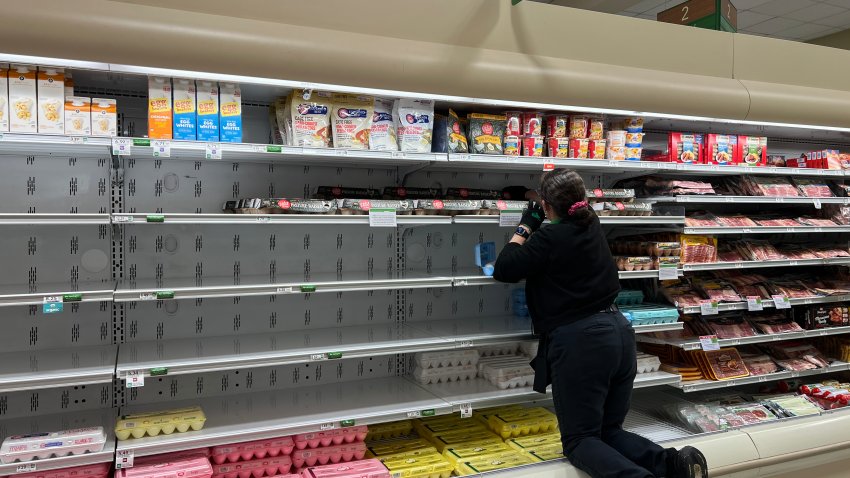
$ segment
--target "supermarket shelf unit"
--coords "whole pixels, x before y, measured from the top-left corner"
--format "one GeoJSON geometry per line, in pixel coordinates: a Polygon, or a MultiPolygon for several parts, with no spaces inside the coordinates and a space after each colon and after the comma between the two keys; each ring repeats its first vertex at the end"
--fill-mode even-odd
{"type": "MultiPolygon", "coordinates": [[[[115,139],[5,133],[0,136],[0,153],[15,158],[13,174],[28,179],[39,171],[39,189],[29,185],[28,204],[0,215],[0,225],[16,232],[15,250],[29,251],[15,262],[30,284],[0,290],[0,305],[16,306],[39,321],[38,307],[60,302],[71,310],[39,328],[25,324],[7,338],[14,348],[0,377],[0,432],[4,435],[96,424],[112,430],[115,415],[200,404],[208,417],[204,430],[116,442],[99,453],[35,461],[38,471],[113,460],[115,450],[140,456],[359,424],[450,413],[464,408],[545,401],[552,397],[523,388],[503,390],[482,380],[424,386],[406,377],[406,353],[494,345],[532,338],[528,328],[508,323],[508,287],[472,271],[470,246],[483,241],[503,242],[510,230],[499,227],[499,216],[398,216],[398,228],[369,228],[369,216],[265,215],[219,214],[223,200],[308,193],[319,184],[348,182],[357,187],[398,184],[420,187],[467,184],[496,188],[509,184],[531,184],[540,171],[559,166],[610,178],[656,174],[690,176],[759,175],[845,179],[846,172],[810,169],[729,167],[670,163],[316,149],[252,143],[237,144],[119,138],[115,139]],[[52,244],[51,235],[77,227],[110,244],[108,280],[100,255],[78,261],[78,236],[52,244]],[[51,168],[61,163],[76,169],[84,160],[90,163],[85,173],[72,174],[67,197],[43,194],[44,190],[64,191],[65,182],[45,188],[43,176],[63,176],[51,168]],[[145,387],[126,388],[123,381],[130,376],[149,378],[145,387]],[[68,269],[49,266],[57,261],[44,251],[62,255],[68,269]],[[221,159],[207,158],[211,145],[221,152],[221,159]],[[34,280],[48,276],[57,286],[34,280]]],[[[615,229],[671,229],[694,233],[848,233],[850,227],[740,228],[687,228],[683,216],[605,216],[600,222],[615,229]]],[[[678,375],[658,372],[638,376],[634,387],[674,386],[690,391],[850,370],[850,364],[836,363],[826,369],[710,383],[682,383],[678,375]]],[[[757,267],[849,264],[844,258],[818,261],[770,261],[757,267]]],[[[820,204],[815,199],[722,199],[717,202],[820,204]]],[[[638,334],[682,329],[682,322],[634,327],[638,334]]],[[[659,271],[623,271],[620,279],[658,278],[659,271]]],[[[847,301],[850,296],[792,300],[792,305],[847,301]]],[[[1,465],[0,476],[33,470],[16,465],[1,465]]],[[[719,269],[722,265],[687,264],[683,271],[719,269]]],[[[721,310],[743,310],[747,304],[723,304],[721,310]]],[[[819,201],[847,205],[845,197],[819,201]]],[[[746,434],[733,431],[728,441],[746,434]]],[[[728,268],[750,268],[746,262],[728,268]]],[[[676,198],[677,204],[698,201],[676,198]]],[[[246,139],[262,142],[262,134],[246,139]]]]}
{"type": "MultiPolygon", "coordinates": [[[[746,337],[723,339],[718,339],[718,343],[720,347],[731,347],[741,345],[772,342],[810,338],[815,338],[834,335],[841,335],[850,333],[850,326],[836,327],[774,334],[762,334],[746,337]]],[[[659,339],[647,336],[637,336],[637,341],[647,343],[666,345],[670,345],[687,350],[698,350],[702,348],[700,340],[679,340],[659,339]]]]}
{"type": "Polygon", "coordinates": [[[850,364],[842,362],[834,362],[825,368],[821,368],[801,371],[786,371],[760,375],[756,375],[735,379],[716,381],[712,380],[682,381],[680,386],[684,392],[694,392],[706,390],[758,383],[762,383],[795,378],[833,373],[844,372],[850,370],[850,364]]]}

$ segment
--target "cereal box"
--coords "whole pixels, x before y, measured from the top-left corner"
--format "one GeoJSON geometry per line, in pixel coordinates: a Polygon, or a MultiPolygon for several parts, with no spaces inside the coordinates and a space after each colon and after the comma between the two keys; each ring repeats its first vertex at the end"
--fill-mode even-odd
{"type": "Polygon", "coordinates": [[[69,135],[91,135],[91,99],[87,97],[81,97],[67,96],[64,105],[65,123],[64,134],[69,135]]]}
{"type": "Polygon", "coordinates": [[[172,139],[172,92],[171,79],[163,77],[149,77],[148,120],[148,136],[152,139],[172,139]]]}
{"type": "Polygon", "coordinates": [[[225,142],[238,143],[242,142],[242,125],[241,92],[239,85],[225,83],[219,85],[220,111],[220,141],[225,142]]]}
{"type": "Polygon", "coordinates": [[[186,79],[173,79],[173,139],[180,140],[197,140],[196,95],[195,81],[186,79]]]}
{"type": "Polygon", "coordinates": [[[48,68],[43,68],[38,72],[37,79],[38,121],[38,132],[50,134],[64,134],[64,73],[62,69],[48,68]]]}
{"type": "Polygon", "coordinates": [[[219,131],[219,91],[218,84],[214,82],[204,81],[197,81],[196,85],[197,111],[197,140],[218,142],[220,138],[219,131]]]}
{"type": "Polygon", "coordinates": [[[37,133],[36,72],[34,67],[18,65],[13,65],[9,72],[8,88],[9,92],[9,132],[37,133]]]}
{"type": "Polygon", "coordinates": [[[0,132],[7,132],[9,129],[9,112],[8,89],[8,67],[4,64],[0,64],[0,132]]]}
{"type": "Polygon", "coordinates": [[[117,105],[115,99],[97,98],[92,98],[91,103],[92,136],[98,136],[113,137],[117,135],[117,105]]]}

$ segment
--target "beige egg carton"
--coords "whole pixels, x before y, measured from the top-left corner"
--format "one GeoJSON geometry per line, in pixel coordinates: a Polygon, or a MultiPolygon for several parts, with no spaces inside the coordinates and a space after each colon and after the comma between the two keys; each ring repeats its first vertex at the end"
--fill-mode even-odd
{"type": "Polygon", "coordinates": [[[202,429],[206,420],[205,414],[200,407],[189,407],[187,408],[145,413],[133,414],[121,416],[116,424],[115,433],[118,440],[126,440],[130,438],[141,438],[145,436],[156,436],[160,434],[170,434],[177,432],[197,431],[202,429]]]}

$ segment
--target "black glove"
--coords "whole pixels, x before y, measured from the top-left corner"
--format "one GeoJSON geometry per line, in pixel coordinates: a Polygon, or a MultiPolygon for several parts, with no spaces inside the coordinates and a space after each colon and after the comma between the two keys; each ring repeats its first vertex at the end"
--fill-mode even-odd
{"type": "Polygon", "coordinates": [[[544,211],[541,205],[535,201],[529,201],[528,206],[521,218],[520,225],[526,226],[532,233],[537,231],[541,226],[545,217],[544,211]]]}

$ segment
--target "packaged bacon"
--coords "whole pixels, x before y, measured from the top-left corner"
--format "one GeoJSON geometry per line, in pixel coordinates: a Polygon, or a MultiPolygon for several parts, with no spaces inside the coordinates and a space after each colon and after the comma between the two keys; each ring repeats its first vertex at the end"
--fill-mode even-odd
{"type": "Polygon", "coordinates": [[[799,325],[788,317],[783,313],[774,313],[774,314],[750,317],[750,321],[761,333],[768,334],[776,334],[792,332],[799,332],[803,330],[799,325]]]}
{"type": "Polygon", "coordinates": [[[707,317],[705,320],[719,339],[728,339],[757,336],[757,334],[751,325],[740,315],[727,315],[716,317],[707,317]]]}
{"type": "Polygon", "coordinates": [[[715,380],[726,380],[750,376],[749,372],[743,360],[738,352],[735,348],[722,348],[719,350],[702,352],[704,358],[709,368],[710,373],[715,380]]]}
{"type": "Polygon", "coordinates": [[[803,196],[808,197],[823,198],[835,196],[827,183],[821,180],[815,179],[794,178],[794,182],[797,188],[803,196]]]}

